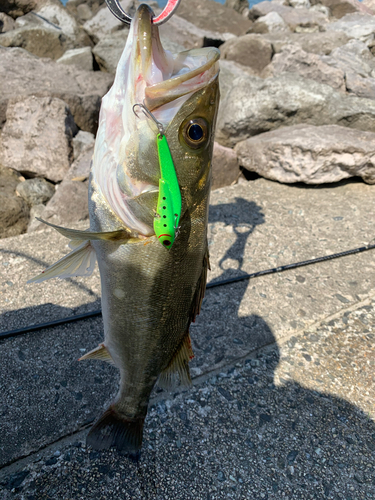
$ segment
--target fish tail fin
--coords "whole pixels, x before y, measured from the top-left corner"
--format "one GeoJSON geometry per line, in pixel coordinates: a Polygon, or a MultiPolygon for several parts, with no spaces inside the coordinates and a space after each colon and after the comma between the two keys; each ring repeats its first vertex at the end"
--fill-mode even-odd
{"type": "Polygon", "coordinates": [[[191,380],[189,366],[189,361],[195,357],[191,346],[191,341],[189,333],[187,333],[181,343],[166,369],[160,374],[158,381],[158,385],[163,388],[168,390],[176,384],[176,374],[178,374],[181,385],[186,386],[191,386],[191,380]]]}
{"type": "Polygon", "coordinates": [[[134,419],[129,419],[115,409],[115,405],[111,405],[95,423],[88,433],[86,441],[92,448],[100,450],[107,449],[114,447],[119,451],[129,455],[135,459],[139,458],[143,434],[143,428],[145,417],[134,419]]]}

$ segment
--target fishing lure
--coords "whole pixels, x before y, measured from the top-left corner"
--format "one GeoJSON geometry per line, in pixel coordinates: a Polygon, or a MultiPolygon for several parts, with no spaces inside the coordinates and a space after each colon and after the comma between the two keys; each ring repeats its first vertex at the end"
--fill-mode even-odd
{"type": "Polygon", "coordinates": [[[136,103],[133,107],[133,112],[138,116],[135,110],[137,106],[141,108],[144,113],[154,121],[158,128],[159,132],[157,135],[157,147],[160,170],[159,191],[156,213],[154,221],[154,227],[155,233],[162,245],[170,250],[175,240],[181,214],[181,194],[175,169],[172,157],[166,137],[163,125],[158,121],[145,105],[136,103]]]}

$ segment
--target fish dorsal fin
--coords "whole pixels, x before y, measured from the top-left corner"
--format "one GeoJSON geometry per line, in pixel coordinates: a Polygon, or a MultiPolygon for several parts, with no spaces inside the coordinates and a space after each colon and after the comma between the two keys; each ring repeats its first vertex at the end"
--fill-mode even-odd
{"type": "Polygon", "coordinates": [[[112,364],[114,364],[114,362],[108,350],[105,345],[102,343],[95,348],[81,357],[79,360],[80,361],[88,359],[93,359],[106,361],[112,364]]]}
{"type": "Polygon", "coordinates": [[[107,232],[94,232],[87,230],[84,231],[66,228],[50,223],[39,218],[35,218],[45,224],[52,227],[64,236],[72,240],[98,240],[115,241],[119,242],[128,240],[131,238],[137,238],[139,234],[127,228],[123,228],[119,230],[107,232]]]}
{"type": "Polygon", "coordinates": [[[177,383],[176,376],[178,374],[182,386],[190,386],[191,384],[190,370],[188,365],[190,360],[194,357],[193,351],[191,345],[191,341],[189,333],[187,333],[175,353],[166,369],[161,372],[158,381],[159,386],[165,389],[169,389],[177,383]]]}
{"type": "Polygon", "coordinates": [[[96,256],[94,248],[91,246],[90,241],[83,241],[74,250],[37,276],[29,280],[27,283],[39,283],[51,278],[65,278],[81,276],[90,276],[95,268],[96,256]]]}

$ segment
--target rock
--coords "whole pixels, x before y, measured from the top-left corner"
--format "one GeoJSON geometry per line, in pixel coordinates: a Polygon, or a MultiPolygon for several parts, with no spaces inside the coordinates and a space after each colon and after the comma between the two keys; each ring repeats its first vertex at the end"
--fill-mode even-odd
{"type": "MultiPolygon", "coordinates": [[[[96,44],[103,38],[117,31],[124,29],[125,25],[114,16],[105,5],[96,13],[96,15],[92,18],[83,24],[83,28],[93,41],[96,44]]],[[[123,0],[120,4],[125,11],[131,15],[135,12],[135,4],[133,0],[123,0]]]]}
{"type": "Polygon", "coordinates": [[[354,130],[334,125],[318,126],[298,125],[300,126],[286,127],[251,138],[238,144],[235,149],[241,165],[250,170],[256,172],[260,175],[269,179],[287,183],[302,182],[309,184],[319,184],[336,182],[349,177],[358,176],[362,177],[364,181],[370,184],[375,184],[375,133],[366,131],[354,130]]]}
{"type": "Polygon", "coordinates": [[[180,16],[174,15],[167,23],[162,25],[159,30],[161,39],[163,46],[166,46],[172,42],[187,49],[196,48],[207,46],[214,46],[218,47],[227,40],[234,37],[234,35],[230,33],[223,33],[206,30],[198,27],[180,16]]]}
{"type": "Polygon", "coordinates": [[[269,12],[267,15],[260,17],[256,20],[252,26],[248,31],[248,33],[257,33],[261,34],[265,33],[278,32],[290,31],[288,26],[280,15],[276,12],[269,12]]]}
{"type": "Polygon", "coordinates": [[[84,30],[78,24],[76,20],[61,3],[49,0],[45,0],[42,4],[37,7],[36,11],[37,15],[59,27],[64,35],[71,39],[74,43],[74,47],[79,47],[91,45],[91,41],[84,30]]]}
{"type": "Polygon", "coordinates": [[[116,72],[117,66],[123,52],[129,31],[128,29],[124,29],[113,33],[102,38],[92,51],[99,68],[103,71],[113,74],[116,72]]]}
{"type": "Polygon", "coordinates": [[[40,0],[1,0],[1,11],[9,15],[14,19],[28,13],[36,8],[40,0]]]}
{"type": "Polygon", "coordinates": [[[0,12],[0,33],[4,33],[13,30],[15,27],[15,21],[9,16],[3,12],[0,12]]]}
{"type": "Polygon", "coordinates": [[[107,92],[113,80],[113,76],[100,72],[89,72],[81,70],[76,67],[57,64],[53,61],[45,59],[40,59],[19,48],[0,48],[0,128],[5,120],[5,113],[8,100],[21,98],[25,96],[34,95],[39,97],[46,96],[58,97],[67,103],[79,128],[94,133],[96,132],[101,101],[101,97],[107,92]]]}
{"type": "Polygon", "coordinates": [[[222,58],[234,61],[246,66],[248,66],[257,72],[261,72],[271,61],[272,55],[272,47],[270,43],[259,35],[255,34],[250,34],[229,40],[223,44],[220,48],[222,58]]]}
{"type": "Polygon", "coordinates": [[[17,194],[23,198],[28,204],[32,206],[46,203],[51,199],[55,192],[55,186],[51,183],[42,178],[34,178],[32,179],[28,179],[24,181],[19,183],[16,188],[17,194]]]}
{"type": "MultiPolygon", "coordinates": [[[[67,227],[71,227],[77,222],[84,220],[88,220],[88,181],[84,182],[65,180],[58,186],[55,194],[47,204],[40,216],[44,220],[51,223],[67,227]]],[[[30,224],[28,228],[28,232],[44,229],[46,225],[34,219],[30,224]]]]}
{"type": "Polygon", "coordinates": [[[371,15],[362,14],[356,13],[351,14],[347,14],[339,20],[331,23],[326,26],[326,31],[341,31],[345,32],[348,37],[357,39],[366,42],[370,41],[374,39],[375,25],[375,17],[371,15]]]}
{"type": "Polygon", "coordinates": [[[8,102],[5,125],[2,131],[0,139],[0,162],[5,166],[11,168],[30,177],[38,176],[57,182],[62,180],[69,167],[73,158],[72,141],[73,136],[77,133],[77,129],[69,109],[65,103],[59,99],[47,97],[39,98],[33,96],[8,102]]]}
{"type": "MultiPolygon", "coordinates": [[[[67,9],[73,16],[78,17],[77,12],[80,6],[87,7],[94,16],[99,10],[101,8],[105,5],[105,0],[68,0],[66,3],[66,7],[67,9]]],[[[83,21],[83,19],[80,20],[83,21]]]]}
{"type": "Polygon", "coordinates": [[[71,65],[76,65],[81,69],[87,71],[93,71],[93,56],[92,51],[90,47],[84,47],[82,48],[67,50],[56,62],[60,64],[71,65]]]}
{"type": "Polygon", "coordinates": [[[212,190],[225,186],[229,186],[237,181],[240,174],[237,156],[233,149],[227,148],[215,142],[214,144],[212,164],[212,190]]]}
{"type": "Polygon", "coordinates": [[[363,0],[361,3],[361,4],[369,9],[370,9],[373,14],[375,13],[375,0],[363,0]]]}
{"type": "Polygon", "coordinates": [[[271,1],[264,1],[255,5],[250,9],[249,14],[250,19],[255,20],[272,12],[275,12],[279,14],[292,31],[301,32],[310,32],[322,30],[328,21],[328,17],[321,13],[310,9],[302,8],[295,9],[289,6],[282,5],[271,1]]]}
{"type": "Polygon", "coordinates": [[[350,93],[357,95],[355,96],[371,99],[375,99],[375,78],[369,77],[365,78],[355,73],[348,72],[345,76],[346,84],[346,90],[350,93]]]}
{"type": "MultiPolygon", "coordinates": [[[[30,232],[30,228],[37,225],[41,224],[40,222],[35,219],[38,218],[36,217],[41,218],[43,213],[45,209],[46,208],[44,204],[37,204],[39,205],[34,205],[30,208],[29,221],[27,228],[27,232],[30,232]]],[[[46,227],[45,224],[44,227],[46,227]]]]}
{"type": "Polygon", "coordinates": [[[231,33],[237,36],[245,34],[252,24],[250,20],[245,18],[231,9],[212,0],[190,0],[187,2],[181,2],[178,8],[178,16],[192,23],[197,27],[204,30],[222,33],[231,33]]]}
{"type": "Polygon", "coordinates": [[[294,8],[302,8],[309,9],[311,6],[311,4],[309,0],[289,0],[289,5],[294,8]]]}
{"type": "Polygon", "coordinates": [[[30,53],[40,57],[49,57],[53,59],[56,59],[62,56],[65,50],[71,45],[65,35],[59,30],[51,26],[41,26],[28,24],[27,26],[22,27],[0,34],[0,45],[4,47],[19,47],[25,49],[30,53]]]}
{"type": "Polygon", "coordinates": [[[375,104],[372,100],[344,95],[327,85],[303,78],[293,73],[283,73],[274,78],[263,79],[249,76],[238,78],[233,82],[233,86],[222,103],[219,112],[216,135],[216,141],[225,146],[232,147],[237,143],[249,137],[278,128],[303,123],[314,125],[322,125],[335,124],[361,130],[375,131],[375,104]]]}
{"type": "Polygon", "coordinates": [[[255,75],[255,72],[251,70],[251,68],[244,66],[233,61],[227,60],[220,60],[219,84],[220,82],[220,98],[222,102],[233,85],[233,80],[239,77],[249,75],[255,75]]]}
{"type": "Polygon", "coordinates": [[[95,136],[91,133],[83,131],[79,131],[77,135],[73,139],[73,145],[74,159],[76,160],[82,153],[88,149],[93,149],[95,142],[95,136]]]}
{"type": "Polygon", "coordinates": [[[286,45],[280,53],[274,56],[271,63],[265,70],[268,76],[275,76],[278,74],[286,72],[294,72],[305,78],[314,80],[321,83],[329,85],[333,88],[340,91],[345,92],[345,73],[340,69],[335,68],[323,62],[320,56],[316,54],[311,54],[306,52],[297,46],[290,45],[286,45]]]}
{"type": "Polygon", "coordinates": [[[322,58],[323,61],[330,65],[340,69],[347,73],[352,73],[357,74],[363,77],[369,76],[375,69],[375,60],[366,44],[358,40],[350,40],[348,43],[341,47],[337,48],[328,56],[322,58]]]}
{"type": "Polygon", "coordinates": [[[16,195],[16,188],[21,179],[21,176],[13,170],[0,165],[0,238],[4,238],[24,233],[26,231],[29,218],[29,210],[26,202],[20,197],[16,195]]]}
{"type": "Polygon", "coordinates": [[[357,0],[319,0],[319,3],[329,8],[333,17],[339,19],[348,14],[357,12],[367,14],[372,14],[371,10],[365,5],[361,2],[357,0]]]}
{"type": "Polygon", "coordinates": [[[92,146],[87,146],[73,163],[70,168],[64,180],[76,181],[83,182],[89,178],[91,163],[94,151],[94,144],[90,145],[92,146]]]}
{"type": "Polygon", "coordinates": [[[274,33],[266,34],[262,37],[271,42],[274,53],[280,53],[284,46],[289,44],[298,45],[306,52],[327,55],[331,53],[334,49],[343,45],[348,42],[349,38],[344,32],[338,31],[330,31],[326,32],[298,33],[274,33]]]}
{"type": "Polygon", "coordinates": [[[93,13],[89,6],[88,5],[84,3],[77,6],[77,16],[81,22],[83,22],[87,21],[93,17],[93,13]]]}
{"type": "Polygon", "coordinates": [[[226,0],[225,3],[225,7],[234,9],[236,11],[245,17],[247,17],[248,16],[249,6],[248,0],[226,0]]]}

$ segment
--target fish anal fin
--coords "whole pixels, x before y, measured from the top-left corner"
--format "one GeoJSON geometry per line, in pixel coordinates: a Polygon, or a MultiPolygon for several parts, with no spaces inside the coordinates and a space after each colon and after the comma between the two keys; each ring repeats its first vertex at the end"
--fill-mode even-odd
{"type": "Polygon", "coordinates": [[[106,361],[112,364],[114,364],[114,362],[108,350],[105,345],[102,343],[95,348],[81,357],[78,361],[86,360],[89,359],[93,359],[106,361]]]}
{"type": "Polygon", "coordinates": [[[58,277],[63,279],[64,278],[83,276],[90,276],[95,268],[96,258],[96,254],[94,248],[91,246],[90,241],[84,241],[77,247],[74,250],[51,266],[46,269],[39,275],[27,281],[27,283],[39,283],[49,279],[58,277]]]}
{"type": "Polygon", "coordinates": [[[94,424],[87,436],[86,443],[95,449],[100,450],[109,449],[115,447],[119,451],[128,454],[133,458],[139,458],[139,455],[142,442],[143,433],[144,417],[133,419],[129,419],[115,409],[115,405],[111,405],[104,413],[94,424]]]}
{"type": "Polygon", "coordinates": [[[192,349],[190,335],[187,333],[175,353],[166,369],[163,370],[160,375],[158,381],[159,386],[165,389],[169,389],[177,383],[176,376],[178,374],[182,386],[191,386],[191,380],[189,366],[189,361],[194,358],[193,350],[192,349]]]}
{"type": "Polygon", "coordinates": [[[35,218],[39,221],[53,228],[61,234],[66,237],[72,240],[80,240],[84,241],[91,240],[96,240],[115,241],[119,242],[127,240],[138,237],[138,233],[127,228],[123,228],[118,230],[107,232],[94,232],[87,230],[78,230],[66,228],[47,222],[40,218],[35,218]]]}

